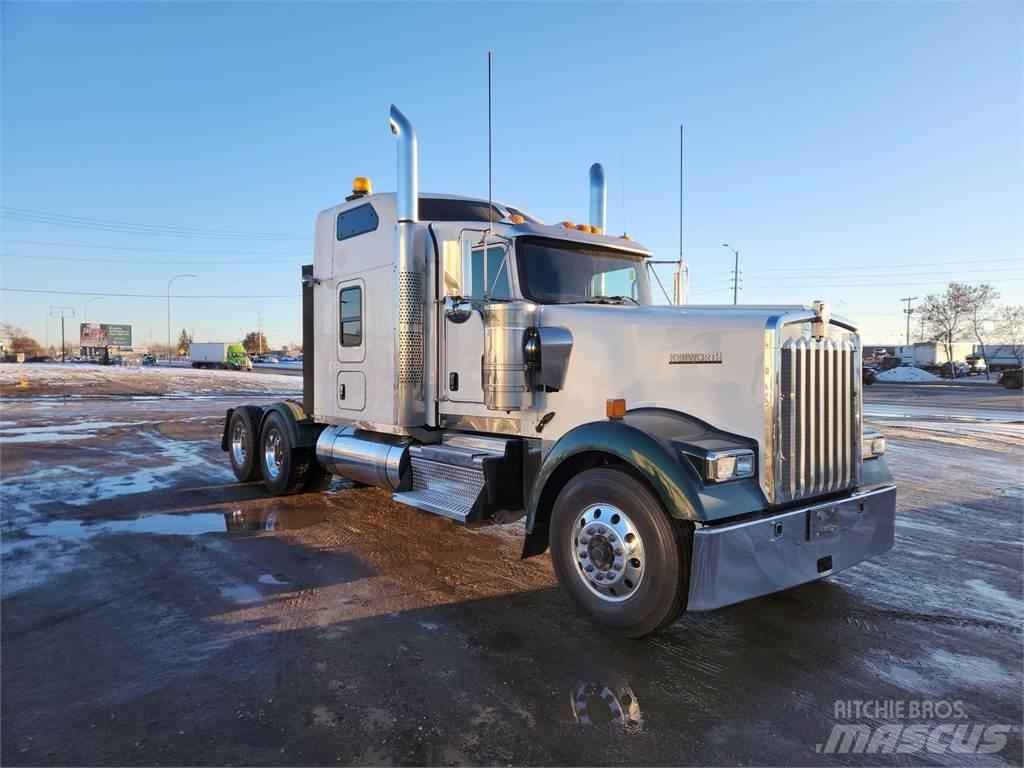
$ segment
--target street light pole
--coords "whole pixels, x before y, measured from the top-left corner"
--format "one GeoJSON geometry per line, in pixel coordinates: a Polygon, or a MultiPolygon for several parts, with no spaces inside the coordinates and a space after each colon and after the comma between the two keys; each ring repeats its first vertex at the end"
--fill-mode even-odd
{"type": "Polygon", "coordinates": [[[83,322],[87,324],[87,315],[89,303],[95,300],[100,300],[104,298],[103,296],[95,296],[86,300],[83,313],[83,322]]]}
{"type": "Polygon", "coordinates": [[[910,347],[910,331],[911,315],[916,311],[911,306],[911,302],[917,299],[919,297],[904,297],[899,300],[907,303],[907,307],[903,310],[906,315],[906,345],[910,347]]]}
{"type": "Polygon", "coordinates": [[[176,279],[183,278],[196,278],[197,276],[193,274],[178,274],[169,280],[167,288],[167,317],[168,339],[168,366],[173,365],[173,350],[171,344],[171,286],[176,279]]]}
{"type": "Polygon", "coordinates": [[[735,259],[734,266],[734,292],[734,305],[738,305],[738,286],[739,264],[739,250],[733,248],[728,244],[723,243],[723,246],[733,251],[735,259]]]}

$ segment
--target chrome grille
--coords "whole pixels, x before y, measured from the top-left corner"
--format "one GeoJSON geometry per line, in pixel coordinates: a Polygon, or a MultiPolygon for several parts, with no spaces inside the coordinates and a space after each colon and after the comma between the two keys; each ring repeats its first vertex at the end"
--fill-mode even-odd
{"type": "Polygon", "coordinates": [[[857,485],[860,479],[860,393],[861,387],[859,349],[856,339],[789,338],[782,344],[779,375],[780,401],[777,430],[776,503],[836,492],[857,485]]]}

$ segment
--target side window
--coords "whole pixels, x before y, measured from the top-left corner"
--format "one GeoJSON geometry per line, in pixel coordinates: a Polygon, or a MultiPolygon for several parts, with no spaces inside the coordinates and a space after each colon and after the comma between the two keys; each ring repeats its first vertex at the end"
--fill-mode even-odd
{"type": "Polygon", "coordinates": [[[370,203],[338,214],[337,223],[337,240],[341,241],[364,233],[376,230],[380,219],[370,203]]]}
{"type": "Polygon", "coordinates": [[[362,342],[362,287],[357,286],[342,288],[339,301],[340,315],[339,342],[342,347],[359,347],[362,342]]]}
{"type": "Polygon", "coordinates": [[[491,247],[487,249],[486,268],[486,284],[485,286],[484,252],[483,248],[472,251],[470,294],[474,299],[479,299],[485,296],[501,299],[507,299],[512,298],[509,274],[510,266],[506,259],[506,249],[498,247],[491,247]]]}

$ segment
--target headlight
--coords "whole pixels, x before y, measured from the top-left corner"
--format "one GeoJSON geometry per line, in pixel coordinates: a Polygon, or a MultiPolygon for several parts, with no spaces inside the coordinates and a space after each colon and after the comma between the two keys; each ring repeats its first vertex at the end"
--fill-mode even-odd
{"type": "Polygon", "coordinates": [[[861,446],[862,460],[878,457],[885,453],[885,437],[876,431],[872,430],[863,432],[861,446]]]}
{"type": "Polygon", "coordinates": [[[747,449],[732,449],[730,450],[714,451],[707,454],[705,461],[705,479],[711,482],[720,482],[754,476],[754,451],[747,449]]]}

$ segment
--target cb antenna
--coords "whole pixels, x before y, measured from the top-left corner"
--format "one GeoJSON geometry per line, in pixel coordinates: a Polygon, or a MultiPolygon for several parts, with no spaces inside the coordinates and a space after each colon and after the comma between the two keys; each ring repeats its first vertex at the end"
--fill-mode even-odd
{"type": "Polygon", "coordinates": [[[492,74],[492,52],[488,50],[487,59],[487,120],[488,142],[488,226],[487,239],[490,240],[493,228],[492,170],[492,74]]]}
{"type": "Polygon", "coordinates": [[[684,130],[683,124],[680,124],[679,129],[679,255],[674,287],[675,299],[675,304],[680,305],[688,303],[689,283],[689,272],[684,260],[683,233],[683,164],[684,130]]]}

